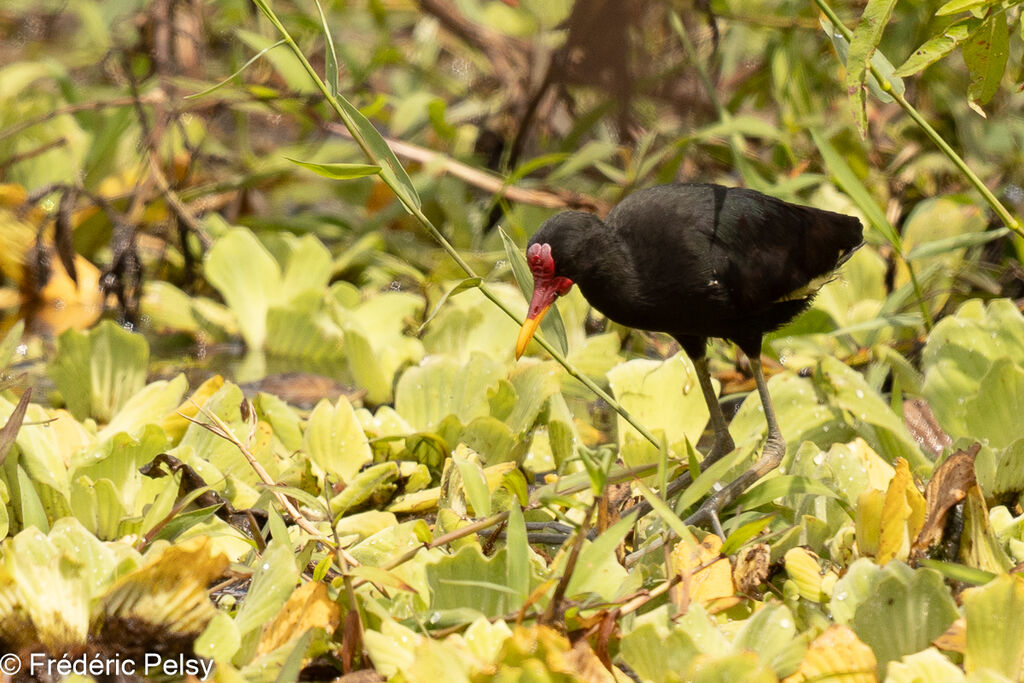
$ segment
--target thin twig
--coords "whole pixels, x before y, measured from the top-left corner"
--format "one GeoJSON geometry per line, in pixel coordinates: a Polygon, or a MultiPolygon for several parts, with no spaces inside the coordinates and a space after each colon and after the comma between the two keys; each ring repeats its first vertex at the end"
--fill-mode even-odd
{"type": "Polygon", "coordinates": [[[12,155],[7,158],[0,161],[0,170],[43,154],[53,149],[67,145],[67,138],[62,136],[30,150],[12,155]]]}
{"type": "Polygon", "coordinates": [[[576,567],[577,561],[587,534],[587,530],[598,504],[602,497],[597,497],[593,501],[587,511],[582,523],[576,532],[577,536],[567,559],[564,570],[553,593],[551,600],[540,621],[544,624],[551,624],[561,620],[561,604],[568,586],[576,567]]]}
{"type": "MultiPolygon", "coordinates": [[[[268,486],[271,493],[286,511],[295,521],[298,526],[319,541],[330,547],[334,548],[335,544],[314,526],[278,488],[277,484],[262,465],[222,419],[204,406],[192,402],[202,414],[211,420],[212,424],[202,422],[184,414],[178,413],[185,419],[206,429],[235,445],[243,455],[264,484],[268,486]]],[[[348,563],[353,567],[361,564],[343,549],[338,548],[337,552],[342,553],[348,563]]]]}
{"type": "Polygon", "coordinates": [[[196,218],[168,182],[160,167],[155,151],[151,151],[149,169],[155,183],[171,209],[187,227],[200,241],[205,249],[210,249],[213,243],[212,239],[202,227],[196,218]]]}
{"type": "MultiPolygon", "coordinates": [[[[396,155],[425,165],[437,166],[443,171],[473,186],[514,202],[554,209],[575,209],[586,210],[601,214],[607,213],[612,208],[609,202],[577,192],[561,190],[524,188],[508,184],[506,180],[495,174],[487,172],[454,159],[442,153],[394,138],[384,137],[385,141],[396,155]]],[[[330,131],[353,140],[351,132],[341,124],[330,122],[325,125],[330,131]]]]}
{"type": "Polygon", "coordinates": [[[20,122],[8,128],[0,130],[0,140],[16,135],[24,130],[51,120],[60,116],[85,111],[98,111],[106,108],[132,106],[138,103],[153,105],[166,101],[166,96],[162,90],[156,89],[138,97],[128,97],[102,101],[72,104],[52,110],[43,115],[20,122]]]}

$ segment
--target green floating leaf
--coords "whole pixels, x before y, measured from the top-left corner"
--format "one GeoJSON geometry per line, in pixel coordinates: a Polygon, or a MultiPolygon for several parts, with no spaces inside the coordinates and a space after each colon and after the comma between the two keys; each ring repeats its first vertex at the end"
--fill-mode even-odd
{"type": "MultiPolygon", "coordinates": [[[[493,359],[511,362],[514,352],[514,342],[520,326],[477,288],[472,286],[455,297],[449,297],[426,330],[422,338],[424,346],[428,353],[439,353],[467,362],[473,353],[482,353],[493,359]]],[[[514,284],[495,282],[488,285],[489,293],[511,310],[524,306],[522,296],[514,284]]]]}
{"type": "Polygon", "coordinates": [[[162,332],[170,330],[196,334],[201,333],[208,334],[210,333],[199,324],[193,311],[193,298],[170,283],[159,280],[149,280],[144,283],[141,304],[141,311],[155,330],[162,332]]]}
{"type": "Polygon", "coordinates": [[[303,311],[319,311],[323,308],[324,294],[328,287],[334,268],[331,253],[318,238],[311,234],[296,239],[292,234],[284,234],[281,239],[281,244],[287,253],[277,256],[284,265],[282,280],[282,300],[303,311]]]}
{"type": "Polygon", "coordinates": [[[326,474],[330,476],[333,484],[350,483],[360,469],[374,459],[369,443],[350,402],[345,396],[340,396],[333,407],[328,400],[321,400],[314,409],[308,420],[302,442],[303,450],[314,465],[318,478],[326,474]]]}
{"type": "MultiPolygon", "coordinates": [[[[975,411],[989,409],[988,402],[999,399],[980,395],[979,390],[982,381],[987,378],[991,387],[999,391],[1007,388],[1009,399],[1016,393],[1014,375],[1011,384],[1004,386],[998,375],[988,376],[991,367],[999,359],[1010,359],[1017,368],[1024,368],[1024,318],[1012,301],[1003,299],[986,302],[974,299],[964,303],[955,314],[940,320],[932,330],[922,353],[921,365],[925,375],[922,391],[942,428],[953,438],[975,437],[968,424],[969,402],[975,411]]],[[[1002,427],[985,422],[985,415],[971,415],[971,421],[981,420],[994,434],[1005,440],[1020,422],[1017,418],[1002,427]]]]}
{"type": "Polygon", "coordinates": [[[345,333],[345,347],[350,372],[358,385],[367,389],[367,403],[378,404],[391,402],[396,371],[411,363],[417,362],[425,355],[421,340],[404,333],[409,319],[419,319],[425,303],[422,297],[404,292],[387,292],[370,298],[351,309],[336,307],[334,315],[345,333]]]}
{"type": "Polygon", "coordinates": [[[280,266],[266,248],[262,245],[248,228],[233,228],[216,242],[208,253],[205,264],[205,273],[208,280],[220,293],[235,316],[245,342],[250,349],[262,349],[266,338],[267,311],[280,297],[282,280],[280,266]]]}
{"type": "Polygon", "coordinates": [[[283,358],[299,358],[320,363],[328,367],[332,365],[343,366],[345,351],[343,340],[344,334],[335,322],[324,312],[309,312],[292,305],[270,307],[267,312],[266,338],[265,349],[276,357],[283,358]]]}
{"type": "Polygon", "coordinates": [[[1006,447],[1024,436],[1024,423],[1020,420],[1024,412],[1024,368],[1014,364],[1009,358],[1003,358],[994,362],[980,382],[976,393],[966,403],[966,428],[976,439],[987,440],[990,447],[999,448],[1006,447]]]}
{"type": "MultiPolygon", "coordinates": [[[[430,609],[438,611],[458,610],[470,607],[474,618],[481,614],[488,617],[495,617],[514,611],[522,602],[515,590],[505,584],[508,573],[508,560],[507,551],[504,547],[489,558],[485,557],[477,544],[464,545],[454,554],[427,565],[426,574],[431,594],[430,609]]],[[[539,584],[539,580],[531,576],[531,587],[539,584]]]]}
{"type": "MultiPolygon", "coordinates": [[[[616,366],[607,373],[609,383],[616,399],[630,414],[649,429],[662,432],[670,447],[676,448],[676,456],[681,457],[683,452],[680,447],[686,439],[691,443],[697,443],[709,419],[709,414],[693,364],[683,352],[663,361],[636,359],[616,366]]],[[[618,417],[619,444],[623,451],[623,458],[631,467],[654,462],[658,450],[622,418],[618,417]]]]}
{"type": "MultiPolygon", "coordinates": [[[[1024,490],[1024,438],[1018,438],[1004,448],[993,448],[984,444],[975,460],[975,469],[978,483],[983,490],[987,499],[1004,500],[1024,490]]],[[[997,429],[1004,427],[998,424],[997,429]]]]}
{"type": "Polygon", "coordinates": [[[392,497],[396,488],[395,482],[399,479],[399,468],[397,462],[383,462],[369,467],[359,472],[347,482],[348,486],[330,501],[330,507],[332,514],[336,517],[342,516],[350,510],[356,510],[370,503],[382,505],[388,502],[392,497]]]}
{"type": "Polygon", "coordinates": [[[261,557],[256,558],[256,565],[250,587],[253,591],[242,604],[235,618],[235,623],[244,642],[249,634],[256,633],[277,614],[297,585],[300,575],[294,554],[287,544],[275,538],[270,541],[261,557]]]}
{"type": "Polygon", "coordinates": [[[533,427],[541,410],[543,410],[549,398],[557,394],[560,388],[561,369],[552,361],[514,368],[509,377],[517,399],[511,411],[504,417],[504,421],[514,434],[522,434],[533,427]]]}
{"type": "Polygon", "coordinates": [[[125,406],[112,418],[107,426],[97,436],[102,442],[121,432],[135,435],[148,425],[160,424],[164,418],[172,415],[181,402],[188,387],[188,383],[183,373],[170,380],[159,380],[151,383],[132,396],[125,406]]]}
{"type": "Polygon", "coordinates": [[[399,379],[395,393],[395,410],[417,430],[435,430],[448,415],[455,415],[461,424],[468,424],[475,418],[488,416],[489,410],[487,392],[504,375],[504,366],[482,354],[473,354],[468,363],[460,363],[453,359],[440,356],[432,356],[419,366],[408,368],[399,379]]]}
{"type": "Polygon", "coordinates": [[[780,679],[793,674],[797,669],[807,648],[809,638],[807,634],[797,635],[796,622],[790,609],[784,605],[767,604],[744,622],[734,640],[733,648],[738,651],[749,650],[757,653],[762,661],[770,665],[780,679]]]}
{"type": "MultiPolygon", "coordinates": [[[[930,569],[913,570],[897,560],[886,565],[875,579],[872,592],[856,609],[851,625],[860,639],[870,646],[877,659],[879,676],[884,676],[887,663],[927,648],[935,638],[942,634],[959,615],[956,604],[938,572],[930,569]]],[[[840,584],[836,583],[835,593],[839,592],[840,584]]]]}
{"type": "Polygon", "coordinates": [[[345,180],[365,177],[380,174],[382,169],[379,165],[351,163],[319,163],[303,161],[289,157],[285,157],[288,161],[312,171],[324,177],[337,180],[345,180]]]}
{"type": "Polygon", "coordinates": [[[56,355],[48,368],[49,374],[60,391],[71,413],[79,420],[91,417],[105,424],[124,406],[131,397],[143,388],[149,356],[149,348],[144,336],[130,332],[106,319],[86,334],[69,329],[58,338],[56,355]]]}
{"type": "Polygon", "coordinates": [[[693,638],[680,628],[659,628],[654,623],[646,622],[631,631],[622,638],[620,645],[620,653],[624,660],[643,680],[658,681],[685,680],[680,678],[680,672],[685,672],[695,659],[701,654],[693,638]]]}
{"type": "Polygon", "coordinates": [[[140,474],[139,468],[149,463],[159,454],[169,448],[169,439],[160,427],[150,424],[134,436],[122,432],[103,442],[96,448],[77,453],[72,463],[75,478],[87,478],[93,482],[110,481],[118,492],[118,497],[130,516],[141,516],[152,502],[154,495],[148,483],[155,481],[140,474]]]}
{"type": "Polygon", "coordinates": [[[482,470],[478,462],[472,461],[467,457],[470,451],[461,443],[452,456],[452,460],[458,470],[467,499],[473,509],[474,517],[488,517],[491,513],[491,496],[482,470]]]}
{"type": "Polygon", "coordinates": [[[1021,679],[1024,657],[1024,577],[1017,575],[1001,575],[985,586],[965,590],[962,595],[966,622],[966,648],[964,654],[964,667],[968,675],[981,673],[987,670],[1005,676],[1007,680],[1016,681],[1021,679]]]}

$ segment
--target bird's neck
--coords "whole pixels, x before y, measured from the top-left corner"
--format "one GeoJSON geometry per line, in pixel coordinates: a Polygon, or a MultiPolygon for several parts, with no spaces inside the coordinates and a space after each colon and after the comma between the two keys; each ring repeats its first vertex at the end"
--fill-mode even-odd
{"type": "Polygon", "coordinates": [[[575,265],[571,278],[579,287],[585,298],[596,308],[609,317],[620,319],[628,317],[628,311],[621,310],[625,302],[638,300],[633,294],[641,292],[642,282],[632,251],[623,240],[620,232],[604,223],[588,232],[587,239],[578,243],[579,251],[571,260],[575,265]]]}

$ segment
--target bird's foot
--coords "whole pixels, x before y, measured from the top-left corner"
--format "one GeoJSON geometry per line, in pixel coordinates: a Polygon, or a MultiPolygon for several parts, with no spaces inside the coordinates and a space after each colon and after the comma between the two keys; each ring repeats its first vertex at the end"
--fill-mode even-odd
{"type": "Polygon", "coordinates": [[[718,516],[719,508],[714,501],[715,496],[706,500],[704,504],[684,521],[685,525],[702,526],[702,523],[706,523],[717,536],[724,540],[726,536],[718,516]]]}
{"type": "Polygon", "coordinates": [[[762,455],[755,464],[727,485],[714,493],[690,516],[683,522],[688,525],[699,525],[704,522],[710,525],[714,533],[724,540],[725,535],[718,516],[719,512],[738,498],[749,487],[770,471],[778,467],[785,453],[786,443],[779,433],[770,433],[762,451],[762,455]]]}

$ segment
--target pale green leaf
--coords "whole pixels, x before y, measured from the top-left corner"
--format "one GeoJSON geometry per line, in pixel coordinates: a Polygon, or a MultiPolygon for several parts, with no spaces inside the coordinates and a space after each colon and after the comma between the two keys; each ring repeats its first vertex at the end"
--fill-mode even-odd
{"type": "Polygon", "coordinates": [[[1009,33],[1006,14],[1000,10],[990,14],[978,29],[973,32],[963,47],[963,56],[971,77],[968,89],[968,96],[973,108],[981,113],[980,107],[988,103],[999,89],[1009,56],[1009,33]]]}
{"type": "Polygon", "coordinates": [[[313,464],[319,480],[325,474],[330,476],[332,484],[350,483],[360,469],[372,461],[373,455],[366,436],[349,401],[345,396],[341,396],[333,407],[328,400],[320,400],[310,416],[303,438],[303,450],[313,464]]]}
{"type": "Polygon", "coordinates": [[[1024,578],[1016,574],[999,576],[985,586],[965,590],[962,595],[966,624],[966,648],[964,654],[964,667],[968,675],[980,673],[986,669],[1005,676],[1007,680],[1015,681],[1020,679],[1024,660],[1024,578]]]}
{"type": "Polygon", "coordinates": [[[266,336],[267,311],[278,299],[281,293],[281,268],[266,249],[247,228],[234,228],[216,242],[209,252],[205,262],[205,271],[207,279],[221,294],[234,315],[249,349],[262,349],[266,336]]]}
{"type": "Polygon", "coordinates": [[[285,157],[288,161],[312,171],[324,177],[337,180],[346,180],[381,174],[381,166],[372,164],[344,163],[318,163],[299,160],[289,157],[285,157]]]}
{"type": "Polygon", "coordinates": [[[952,25],[945,28],[942,33],[931,38],[914,51],[911,55],[895,72],[897,76],[909,76],[919,72],[946,56],[962,43],[980,23],[976,21],[964,21],[952,25]]]}

